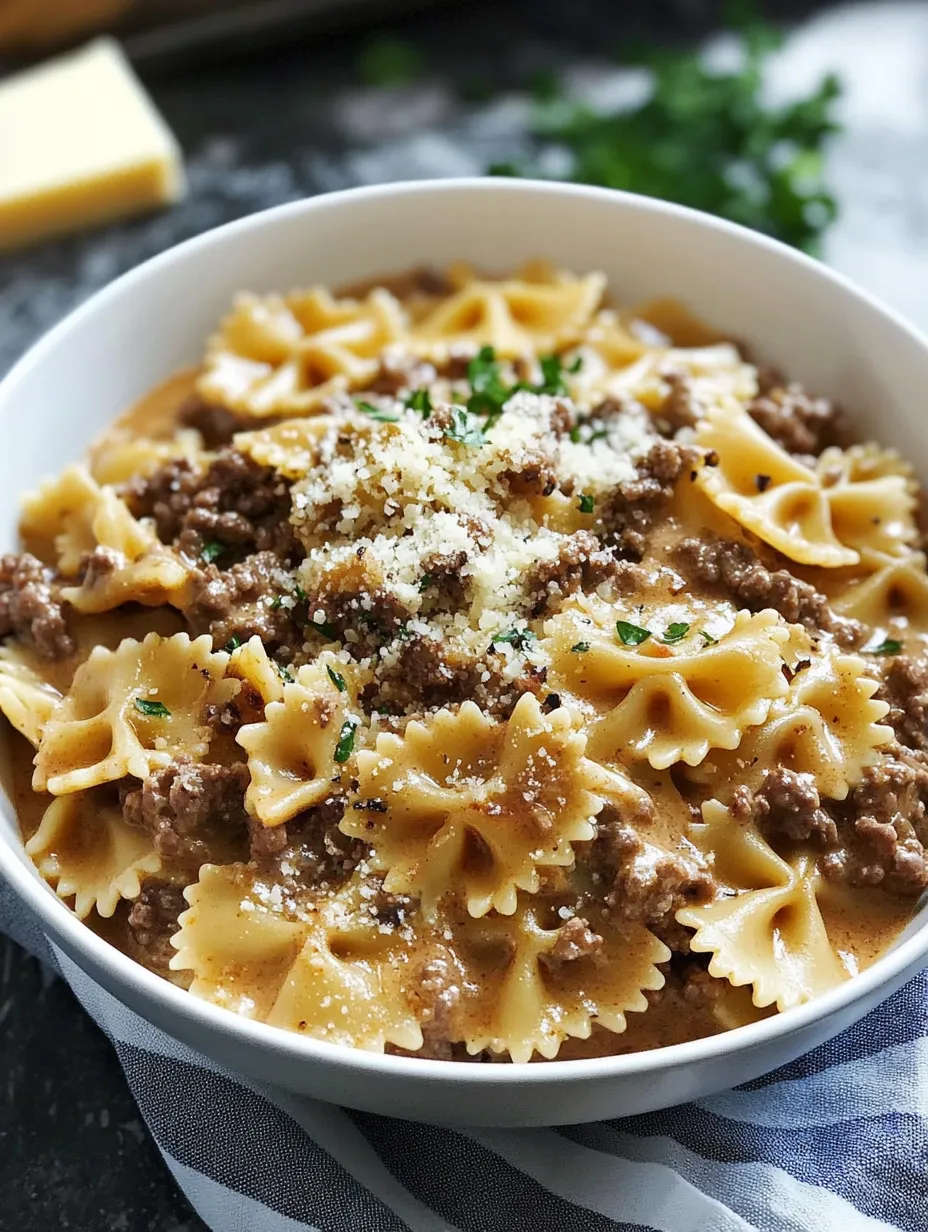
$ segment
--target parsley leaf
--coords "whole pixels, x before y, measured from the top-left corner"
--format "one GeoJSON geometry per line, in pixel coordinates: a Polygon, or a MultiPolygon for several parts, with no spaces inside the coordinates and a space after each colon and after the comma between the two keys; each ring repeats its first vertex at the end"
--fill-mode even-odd
{"type": "Polygon", "coordinates": [[[134,700],[135,707],[139,712],[147,717],[170,718],[171,714],[170,710],[160,701],[152,701],[136,696],[134,700]]]}
{"type": "Polygon", "coordinates": [[[570,648],[572,653],[586,653],[590,648],[590,642],[580,641],[575,644],[570,648]]]}
{"type": "Polygon", "coordinates": [[[621,642],[625,645],[640,645],[651,636],[651,631],[623,620],[617,620],[616,625],[616,631],[621,642]]]}
{"type": "Polygon", "coordinates": [[[666,644],[672,645],[682,640],[686,636],[689,631],[690,627],[689,623],[683,622],[672,622],[667,628],[661,640],[666,644]]]}
{"type": "Polygon", "coordinates": [[[902,643],[895,639],[887,638],[876,646],[864,648],[866,652],[877,655],[894,655],[900,653],[902,649],[902,643]]]}
{"type": "Polygon", "coordinates": [[[403,400],[405,406],[409,409],[416,411],[426,418],[432,413],[433,408],[429,391],[423,388],[419,388],[408,393],[403,400]]]}
{"type": "Polygon", "coordinates": [[[295,679],[289,669],[274,660],[273,665],[279,676],[287,683],[295,683],[295,679]]]}
{"type": "Polygon", "coordinates": [[[640,57],[651,75],[649,95],[636,107],[598,111],[555,88],[537,108],[533,126],[534,156],[520,163],[489,167],[490,173],[546,179],[546,156],[559,153],[563,167],[554,178],[627,190],[687,205],[728,218],[813,253],[838,209],[825,181],[823,153],[827,139],[839,129],[834,107],[842,89],[835,75],[826,75],[803,97],[781,104],[767,102],[763,89],[765,63],[777,40],[772,28],[741,15],[732,22],[744,53],[734,71],[718,71],[705,64],[698,50],[661,49],[640,57]]]}
{"type": "Polygon", "coordinates": [[[225,545],[217,541],[207,541],[203,546],[200,554],[202,559],[207,563],[212,563],[225,552],[225,545]]]}
{"type": "Polygon", "coordinates": [[[358,410],[369,416],[372,419],[378,422],[393,423],[399,422],[399,417],[383,411],[379,408],[364,400],[356,399],[355,404],[358,410]]]}
{"type": "Polygon", "coordinates": [[[700,636],[703,638],[706,645],[717,645],[719,640],[706,631],[701,629],[699,632],[700,636]]]}
{"type": "Polygon", "coordinates": [[[475,424],[470,412],[454,405],[451,409],[452,425],[443,429],[443,435],[447,438],[468,446],[482,446],[485,442],[484,427],[475,424]]]}
{"type": "Polygon", "coordinates": [[[223,648],[225,651],[230,653],[242,645],[242,639],[237,635],[233,635],[225,644],[223,648]]]}
{"type": "Polygon", "coordinates": [[[566,368],[568,374],[574,375],[580,372],[583,366],[583,356],[578,353],[566,368]]]}
{"type": "Polygon", "coordinates": [[[346,763],[354,750],[355,734],[356,730],[359,725],[359,719],[349,718],[343,723],[334,756],[335,761],[340,764],[346,763]]]}
{"type": "Polygon", "coordinates": [[[282,596],[278,594],[273,597],[273,598],[269,606],[270,610],[274,611],[279,609],[282,603],[282,596]]]}
{"type": "Polygon", "coordinates": [[[502,634],[495,636],[492,640],[491,644],[504,643],[510,644],[517,650],[522,650],[531,642],[537,640],[537,635],[529,629],[511,629],[502,634]]]}
{"type": "Polygon", "coordinates": [[[418,589],[420,593],[423,592],[434,584],[435,578],[431,575],[427,573],[420,578],[418,585],[418,589]]]}
{"type": "Polygon", "coordinates": [[[468,364],[467,378],[472,391],[467,403],[467,409],[473,415],[487,415],[487,422],[484,428],[485,433],[490,429],[502,413],[503,406],[513,391],[502,382],[500,363],[496,360],[494,347],[488,345],[481,348],[475,357],[468,364]]]}
{"type": "Polygon", "coordinates": [[[593,495],[581,494],[579,497],[578,508],[580,512],[587,514],[593,514],[595,502],[593,495]]]}
{"type": "Polygon", "coordinates": [[[327,673],[330,679],[339,692],[345,692],[347,687],[344,677],[330,666],[327,665],[327,673]]]}
{"type": "Polygon", "coordinates": [[[305,627],[314,633],[332,640],[337,639],[337,633],[334,627],[329,622],[325,621],[320,623],[312,621],[305,627]]]}

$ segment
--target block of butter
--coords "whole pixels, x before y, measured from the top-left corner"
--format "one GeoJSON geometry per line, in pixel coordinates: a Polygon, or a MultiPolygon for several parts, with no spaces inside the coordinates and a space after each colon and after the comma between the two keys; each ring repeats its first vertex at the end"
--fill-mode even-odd
{"type": "Polygon", "coordinates": [[[103,37],[81,49],[0,81],[0,252],[86,227],[143,212],[178,199],[184,192],[182,158],[177,142],[139,83],[117,42],[103,37]]]}

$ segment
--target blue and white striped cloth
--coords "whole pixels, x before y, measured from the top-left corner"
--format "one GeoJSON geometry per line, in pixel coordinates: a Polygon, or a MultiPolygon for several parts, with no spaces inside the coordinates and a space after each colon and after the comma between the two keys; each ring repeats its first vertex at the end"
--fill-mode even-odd
{"type": "Polygon", "coordinates": [[[550,1130],[448,1130],[345,1110],[234,1077],[148,1024],[98,987],[44,939],[0,880],[0,927],[59,970],[114,1045],[140,1110],[173,1175],[198,1213],[215,1232],[765,1232],[928,1232],[928,971],[851,1030],[776,1073],[730,1092],[659,1113],[550,1130]]]}

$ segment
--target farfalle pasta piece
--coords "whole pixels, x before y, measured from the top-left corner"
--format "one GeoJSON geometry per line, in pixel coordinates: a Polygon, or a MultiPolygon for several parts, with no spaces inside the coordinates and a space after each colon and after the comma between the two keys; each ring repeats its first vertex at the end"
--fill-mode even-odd
{"type": "Polygon", "coordinates": [[[324,287],[282,296],[239,296],[231,314],[223,320],[219,333],[210,341],[203,372],[197,384],[198,393],[208,400],[253,417],[312,415],[334,394],[368,385],[375,375],[381,353],[405,335],[405,316],[397,300],[386,290],[374,289],[362,300],[334,298],[324,287]]]}
{"type": "Polygon", "coordinates": [[[901,620],[905,626],[918,632],[928,632],[928,576],[926,572],[926,559],[923,553],[913,553],[900,558],[882,555],[869,557],[875,571],[868,576],[846,585],[830,600],[832,608],[839,614],[877,629],[885,628],[901,620]]]}
{"type": "Polygon", "coordinates": [[[333,1043],[382,1052],[387,1043],[412,1051],[422,1046],[421,1031],[404,992],[404,971],[416,947],[403,930],[385,929],[367,909],[359,885],[351,884],[334,894],[298,905],[270,892],[244,865],[202,866],[198,883],[185,891],[190,908],[179,917],[180,929],[171,942],[178,951],[170,963],[173,970],[194,972],[190,992],[236,1012],[333,1043]]]}
{"type": "Polygon", "coordinates": [[[169,462],[180,459],[196,463],[205,457],[199,433],[193,429],[178,429],[171,438],[163,439],[148,439],[137,435],[127,428],[111,430],[91,448],[88,461],[91,476],[98,484],[119,486],[139,477],[146,477],[169,462]]]}
{"type": "Polygon", "coordinates": [[[791,628],[773,611],[737,614],[729,630],[708,643],[687,626],[688,635],[669,645],[654,634],[637,645],[623,645],[615,634],[617,609],[603,601],[593,600],[560,613],[546,624],[542,648],[550,658],[549,681],[556,692],[578,698],[591,709],[589,755],[606,765],[628,758],[647,761],[658,770],[680,761],[697,766],[712,748],[735,749],[747,729],[766,720],[772,702],[788,691],[782,671],[791,628]]]}
{"type": "Polygon", "coordinates": [[[472,347],[492,346],[498,358],[514,358],[532,352],[552,351],[579,341],[601,299],[605,286],[603,274],[594,273],[581,278],[561,275],[544,282],[515,278],[499,281],[471,278],[419,320],[411,330],[411,343],[418,352],[438,360],[446,359],[451,349],[464,345],[472,347]]]}
{"type": "Polygon", "coordinates": [[[302,479],[320,462],[321,444],[333,430],[333,417],[321,413],[309,418],[288,419],[269,428],[237,433],[234,439],[235,448],[248,455],[261,466],[269,466],[288,479],[302,479]]]}
{"type": "Polygon", "coordinates": [[[229,675],[241,681],[247,698],[253,705],[262,709],[269,703],[283,701],[285,679],[280,668],[271,660],[261,639],[256,634],[232,651],[227,670],[229,675]]]}
{"type": "Polygon", "coordinates": [[[35,671],[12,647],[0,647],[0,710],[16,730],[28,740],[34,747],[38,747],[44,730],[61,699],[59,691],[39,676],[35,671]]]}
{"type": "Polygon", "coordinates": [[[126,824],[114,793],[96,788],[55,799],[49,805],[36,832],[26,844],[26,850],[43,878],[51,884],[61,899],[74,899],[73,910],[80,919],[85,919],[94,908],[104,918],[112,917],[121,899],[134,899],[139,895],[142,880],[159,872],[163,863],[154,849],[149,831],[126,824]]]}
{"type": "Polygon", "coordinates": [[[867,675],[867,665],[859,656],[842,653],[830,646],[798,671],[791,682],[787,695],[774,703],[764,724],[747,733],[738,751],[729,755],[713,755],[709,781],[742,783],[756,790],[770,767],[781,766],[812,776],[821,795],[834,800],[845,800],[851,787],[860,782],[865,768],[878,762],[881,748],[893,737],[892,728],[879,722],[888,712],[888,703],[874,698],[878,683],[867,675]]]}
{"type": "Polygon", "coordinates": [[[642,925],[618,922],[599,908],[589,913],[588,926],[603,941],[599,952],[563,959],[558,951],[562,920],[557,919],[554,927],[545,926],[543,900],[524,901],[513,916],[490,915],[457,927],[452,945],[469,983],[482,990],[473,1008],[465,1009],[458,1027],[472,1056],[486,1049],[508,1055],[517,1063],[529,1062],[534,1052],[547,1059],[554,1058],[566,1038],[589,1038],[594,1023],[617,1034],[626,1030],[626,1013],[644,1011],[648,1004],[643,991],[661,988],[665,979],[656,966],[670,957],[670,950],[642,925]]]}
{"type": "Polygon", "coordinates": [[[736,820],[725,806],[712,799],[703,806],[703,823],[693,826],[690,839],[711,858],[722,892],[708,904],[680,908],[676,921],[696,931],[689,942],[692,952],[712,954],[708,972],[737,986],[752,985],[755,1007],[775,1005],[782,1011],[806,1002],[844,981],[849,976],[831,946],[816,896],[820,878],[811,855],[799,854],[790,864],[774,852],[754,824],[736,820]]]}
{"type": "Polygon", "coordinates": [[[837,538],[844,544],[860,553],[873,552],[896,556],[906,555],[917,536],[915,517],[917,487],[914,483],[912,469],[897,453],[872,445],[854,445],[845,451],[835,447],[826,449],[819,458],[816,473],[828,499],[833,527],[837,538]]]}
{"type": "Polygon", "coordinates": [[[765,433],[734,400],[712,408],[696,428],[695,443],[712,455],[713,464],[700,468],[696,481],[715,504],[752,533],[798,563],[834,568],[858,563],[859,552],[843,543],[835,532],[830,501],[815,472],[793,458],[765,433]]]}
{"type": "Polygon", "coordinates": [[[315,662],[300,668],[295,681],[284,685],[282,699],[267,704],[263,721],[241,727],[235,739],[246,750],[251,778],[245,800],[248,811],[266,826],[277,826],[302,811],[322,802],[331,791],[353,747],[355,731],[360,724],[356,701],[357,687],[352,669],[325,651],[315,662]]]}
{"type": "Polygon", "coordinates": [[[46,484],[24,502],[23,534],[37,541],[54,541],[60,572],[67,578],[80,573],[87,555],[97,548],[104,548],[104,568],[91,563],[81,584],[62,588],[62,596],[82,613],[104,612],[129,601],[155,607],[169,602],[182,607],[190,570],[172,550],[161,544],[152,524],[136,519],[112,488],[101,487],[83,466],[76,465],[66,469],[59,478],[46,484]]]}
{"type": "Polygon", "coordinates": [[[584,757],[586,741],[566,707],[544,715],[535,696],[523,694],[508,722],[493,721],[469,700],[455,713],[443,709],[427,720],[408,723],[404,735],[379,734],[375,749],[358,752],[358,807],[348,811],[339,826],[344,833],[371,843],[370,866],[384,872],[387,891],[418,895],[425,918],[433,918],[443,895],[460,890],[471,916],[482,916],[493,908],[508,915],[516,910],[518,888],[534,893],[539,887],[539,868],[574,864],[573,844],[595,836],[593,820],[604,804],[595,791],[605,783],[602,772],[584,757]]]}
{"type": "Polygon", "coordinates": [[[141,642],[125,638],[113,652],[98,645],[76,672],[69,690],[46,725],[36,759],[33,788],[57,795],[68,794],[130,775],[143,779],[153,770],[167,765],[178,756],[201,758],[206,752],[211,735],[208,718],[209,708],[225,705],[240,687],[238,681],[224,679],[228,654],[213,651],[210,637],[205,635],[193,641],[183,632],[166,639],[152,632],[141,642]]]}

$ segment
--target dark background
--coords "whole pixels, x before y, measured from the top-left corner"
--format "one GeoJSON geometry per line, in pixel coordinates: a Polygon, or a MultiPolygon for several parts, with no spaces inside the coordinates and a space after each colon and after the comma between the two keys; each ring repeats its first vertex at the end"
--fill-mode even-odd
{"type": "MultiPolygon", "coordinates": [[[[0,375],[42,331],[101,285],[177,241],[260,208],[320,191],[348,186],[378,165],[357,160],[365,146],[437,121],[471,147],[478,166],[502,155],[491,136],[474,129],[441,87],[450,82],[472,94],[523,85],[540,70],[565,68],[585,58],[620,56],[622,48],[639,41],[689,42],[714,29],[722,8],[709,0],[642,0],[638,4],[589,0],[459,0],[390,24],[390,33],[413,42],[423,53],[426,83],[378,102],[358,91],[357,57],[368,31],[332,35],[306,34],[249,56],[178,61],[139,54],[138,68],[188,156],[190,192],[187,200],[169,213],[0,260],[0,375]],[[359,115],[347,124],[342,110],[347,90],[359,115]]],[[[8,940],[0,938],[0,1229],[6,1232],[70,1229],[82,1232],[193,1232],[204,1228],[174,1185],[138,1114],[109,1044],[63,986],[8,940]]],[[[767,4],[765,13],[787,22],[816,6],[807,3],[767,4]]],[[[396,178],[416,173],[415,153],[398,161],[396,178]]]]}

